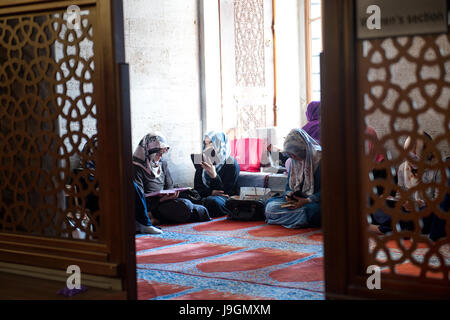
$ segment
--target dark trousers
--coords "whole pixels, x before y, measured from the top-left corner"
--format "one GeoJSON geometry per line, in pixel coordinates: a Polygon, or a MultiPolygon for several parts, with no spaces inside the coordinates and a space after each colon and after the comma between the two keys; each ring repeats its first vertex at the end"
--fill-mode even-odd
{"type": "MultiPolygon", "coordinates": [[[[445,236],[445,220],[438,218],[433,212],[429,216],[422,218],[423,225],[421,232],[423,234],[429,234],[431,240],[435,241],[445,236]]],[[[391,217],[380,209],[378,209],[373,215],[374,223],[379,225],[379,230],[384,233],[392,232],[392,221],[391,217]]],[[[410,221],[399,221],[400,229],[403,230],[414,231],[414,222],[410,221]]]]}
{"type": "Polygon", "coordinates": [[[145,226],[152,226],[151,220],[149,218],[147,214],[147,206],[145,197],[142,191],[134,181],[135,193],[135,215],[136,221],[145,226]]]}
{"type": "Polygon", "coordinates": [[[209,212],[211,217],[220,217],[226,215],[230,212],[225,206],[225,205],[227,198],[223,196],[209,196],[203,200],[203,205],[207,208],[209,212]]]}
{"type": "Polygon", "coordinates": [[[151,211],[154,217],[158,219],[162,223],[182,223],[197,222],[210,221],[211,219],[208,211],[205,207],[201,205],[193,204],[190,200],[179,198],[178,199],[170,200],[163,202],[156,201],[152,201],[150,204],[151,211]]]}

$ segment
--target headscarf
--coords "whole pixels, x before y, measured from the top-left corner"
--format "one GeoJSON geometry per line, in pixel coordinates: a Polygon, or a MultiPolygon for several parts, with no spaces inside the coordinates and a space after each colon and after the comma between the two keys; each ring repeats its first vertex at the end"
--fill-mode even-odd
{"type": "Polygon", "coordinates": [[[98,149],[98,140],[97,136],[93,136],[84,146],[82,150],[82,155],[80,159],[80,164],[81,168],[89,169],[90,173],[88,175],[88,180],[93,182],[94,178],[94,172],[96,168],[95,155],[95,154],[98,149]]]}
{"type": "Polygon", "coordinates": [[[284,141],[283,152],[293,154],[298,156],[302,154],[306,155],[304,160],[296,160],[291,158],[289,184],[290,189],[295,192],[300,190],[304,196],[311,196],[314,192],[314,174],[319,165],[321,158],[321,146],[308,134],[302,129],[292,129],[284,141]]]}
{"type": "Polygon", "coordinates": [[[164,136],[158,132],[147,134],[140,142],[135,150],[133,154],[133,164],[143,168],[145,171],[156,178],[160,176],[162,171],[161,164],[161,160],[155,161],[155,156],[160,150],[165,148],[169,149],[169,147],[164,136]]]}
{"type": "MultiPolygon", "coordinates": [[[[410,161],[406,160],[400,165],[399,169],[403,173],[398,177],[403,181],[399,181],[399,184],[403,184],[406,189],[410,189],[416,187],[419,183],[421,179],[418,174],[418,166],[410,161]]],[[[411,137],[408,137],[404,144],[404,150],[408,150],[411,149],[409,153],[410,157],[417,163],[422,158],[425,147],[425,141],[422,139],[417,139],[411,147],[411,145],[413,142],[411,137]]],[[[423,180],[435,180],[437,172],[427,170],[423,174],[423,180]]],[[[423,197],[418,191],[414,193],[414,198],[417,200],[422,199],[423,201],[423,197]]],[[[432,140],[430,136],[425,132],[420,132],[430,140],[432,140]]]]}
{"type": "Polygon", "coordinates": [[[301,128],[305,131],[320,144],[320,111],[321,103],[318,101],[313,101],[309,103],[309,104],[306,111],[306,115],[308,122],[308,123],[301,128]]]}
{"type": "MultiPolygon", "coordinates": [[[[374,140],[378,141],[377,133],[376,132],[372,127],[368,126],[367,126],[365,131],[366,133],[367,134],[375,138],[374,139],[374,140]]],[[[374,144],[371,140],[367,139],[366,142],[368,155],[372,155],[373,153],[374,148],[374,144]]],[[[379,153],[377,154],[375,154],[373,160],[378,163],[381,163],[384,159],[384,158],[383,154],[379,153]]]]}
{"type": "MultiPolygon", "coordinates": [[[[217,173],[225,164],[227,160],[231,154],[231,147],[226,134],[222,132],[211,131],[204,136],[203,145],[203,152],[213,157],[215,161],[215,168],[217,173]],[[205,142],[206,138],[210,139],[212,143],[212,147],[214,151],[214,154],[211,154],[211,149],[207,148],[205,142]]],[[[202,179],[205,186],[209,187],[210,183],[210,177],[205,170],[203,170],[202,179]]]]}
{"type": "Polygon", "coordinates": [[[98,148],[98,140],[97,136],[94,136],[85,144],[82,150],[82,156],[80,160],[80,165],[83,169],[84,168],[95,170],[96,167],[94,154],[98,148]]]}

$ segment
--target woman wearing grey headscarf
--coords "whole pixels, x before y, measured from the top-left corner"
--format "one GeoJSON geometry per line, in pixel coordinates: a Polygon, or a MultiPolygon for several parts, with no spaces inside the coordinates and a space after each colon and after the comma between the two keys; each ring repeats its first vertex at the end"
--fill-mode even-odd
{"type": "Polygon", "coordinates": [[[291,159],[290,169],[288,175],[288,181],[285,194],[281,196],[272,198],[267,201],[265,211],[267,224],[278,224],[288,228],[321,227],[320,194],[320,172],[321,146],[310,136],[303,129],[293,129],[286,138],[284,143],[283,150],[291,159]]]}
{"type": "MultiPolygon", "coordinates": [[[[162,134],[157,132],[148,134],[141,140],[133,155],[134,178],[134,182],[137,193],[141,200],[143,195],[163,190],[173,189],[173,181],[166,161],[161,158],[170,148],[162,134]]],[[[211,220],[208,210],[204,206],[193,204],[190,200],[178,198],[179,192],[158,197],[148,197],[142,201],[137,201],[136,219],[137,231],[145,233],[157,233],[146,213],[149,211],[152,217],[157,219],[162,223],[184,223],[198,221],[207,221],[211,220]]]]}

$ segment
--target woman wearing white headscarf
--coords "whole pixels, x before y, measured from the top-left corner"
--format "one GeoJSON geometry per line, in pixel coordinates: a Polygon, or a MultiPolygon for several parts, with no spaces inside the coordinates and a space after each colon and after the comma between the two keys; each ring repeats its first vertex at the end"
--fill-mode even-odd
{"type": "Polygon", "coordinates": [[[267,224],[278,224],[288,228],[320,227],[321,223],[320,198],[320,172],[321,146],[310,136],[303,129],[292,129],[284,141],[283,151],[288,154],[291,159],[291,163],[288,175],[288,181],[285,194],[282,196],[272,198],[267,201],[265,211],[267,224]]]}
{"type": "Polygon", "coordinates": [[[240,170],[239,165],[236,160],[231,155],[231,148],[226,133],[212,131],[205,135],[203,143],[203,153],[205,157],[201,164],[201,168],[196,169],[194,180],[194,187],[203,198],[203,202],[212,217],[226,216],[229,212],[225,205],[226,200],[233,195],[238,194],[237,186],[237,182],[240,170]]]}
{"type": "MultiPolygon", "coordinates": [[[[137,200],[142,200],[142,195],[158,191],[172,189],[173,187],[173,181],[166,161],[162,159],[163,155],[167,152],[170,147],[161,133],[149,133],[140,142],[133,155],[134,178],[134,182],[137,193],[141,197],[137,200]]],[[[137,201],[136,219],[137,231],[145,233],[156,233],[147,215],[146,211],[150,211],[151,215],[162,223],[181,223],[199,221],[209,221],[211,219],[207,210],[204,206],[193,204],[190,200],[178,198],[179,192],[172,194],[168,194],[161,197],[150,197],[141,201],[137,201]],[[144,202],[145,212],[142,208],[141,202],[144,202]]]]}

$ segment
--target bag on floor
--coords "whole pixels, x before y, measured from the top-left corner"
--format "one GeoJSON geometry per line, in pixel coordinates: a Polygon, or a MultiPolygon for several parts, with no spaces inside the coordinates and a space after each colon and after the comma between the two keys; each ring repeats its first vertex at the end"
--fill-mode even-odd
{"type": "Polygon", "coordinates": [[[188,189],[190,190],[185,190],[180,192],[178,197],[181,198],[189,200],[194,204],[201,204],[202,202],[202,198],[198,192],[194,189],[188,189]]]}
{"type": "Polygon", "coordinates": [[[243,200],[232,198],[226,200],[225,206],[229,211],[228,215],[228,219],[232,220],[247,221],[257,221],[261,220],[261,221],[265,220],[265,203],[261,200],[243,200]]]}

